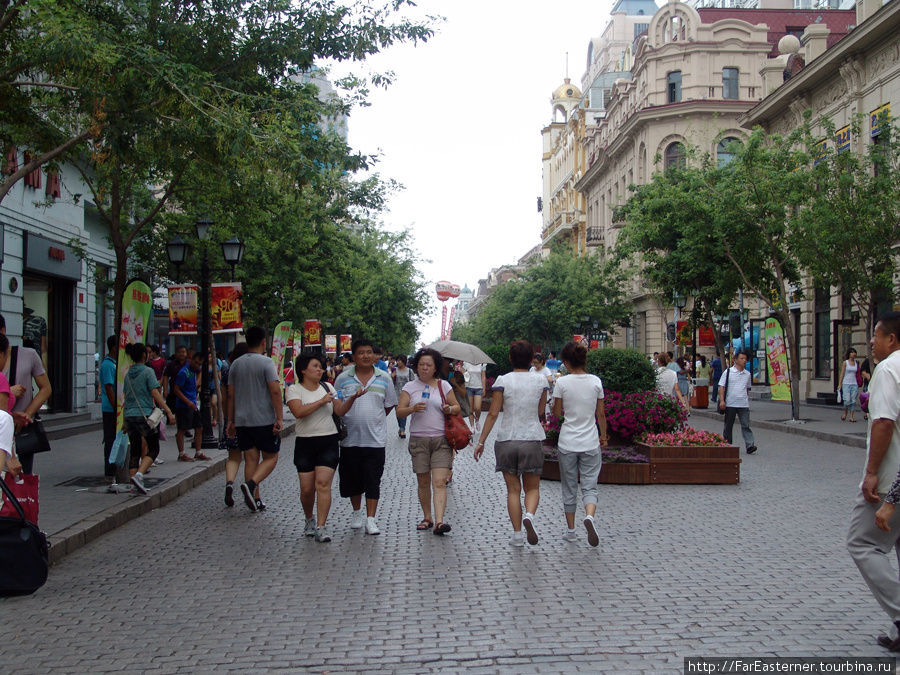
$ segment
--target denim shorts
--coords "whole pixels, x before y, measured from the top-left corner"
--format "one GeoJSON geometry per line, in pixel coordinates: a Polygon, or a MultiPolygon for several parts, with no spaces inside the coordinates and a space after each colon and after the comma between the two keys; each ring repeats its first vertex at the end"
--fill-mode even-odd
{"type": "Polygon", "coordinates": [[[476,388],[466,387],[467,395],[472,396],[483,396],[483,388],[476,388]]]}

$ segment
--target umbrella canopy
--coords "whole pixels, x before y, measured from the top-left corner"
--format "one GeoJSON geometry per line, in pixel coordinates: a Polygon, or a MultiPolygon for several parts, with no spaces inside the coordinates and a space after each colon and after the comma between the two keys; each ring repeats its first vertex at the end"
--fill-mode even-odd
{"type": "Polygon", "coordinates": [[[490,357],[477,346],[462,342],[449,340],[439,340],[427,346],[429,348],[438,351],[443,357],[453,359],[460,360],[475,364],[485,363],[490,364],[496,364],[490,357]]]}

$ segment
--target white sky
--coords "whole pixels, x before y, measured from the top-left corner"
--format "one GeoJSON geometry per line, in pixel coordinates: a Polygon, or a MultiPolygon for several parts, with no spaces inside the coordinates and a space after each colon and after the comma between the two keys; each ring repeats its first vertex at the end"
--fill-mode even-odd
{"type": "Polygon", "coordinates": [[[478,278],[485,278],[492,267],[515,262],[540,241],[541,219],[535,205],[542,192],[540,131],[551,119],[550,97],[566,75],[566,51],[570,79],[580,88],[590,38],[600,34],[608,21],[612,1],[562,0],[541,3],[462,0],[447,2],[421,1],[420,11],[445,16],[436,36],[419,47],[394,47],[367,62],[376,73],[392,69],[396,76],[393,86],[372,93],[371,107],[355,110],[349,120],[349,143],[359,151],[381,155],[378,172],[403,184],[406,189],[393,197],[383,221],[390,230],[409,228],[414,234],[413,248],[430,261],[421,267],[433,304],[426,321],[419,326],[421,340],[430,342],[439,338],[441,318],[440,305],[433,291],[434,282],[445,279],[476,291],[478,278]]]}

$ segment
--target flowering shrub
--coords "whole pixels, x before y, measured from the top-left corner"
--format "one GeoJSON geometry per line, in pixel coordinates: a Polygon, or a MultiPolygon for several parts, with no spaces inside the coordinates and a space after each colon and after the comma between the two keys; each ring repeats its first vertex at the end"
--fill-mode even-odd
{"type": "Polygon", "coordinates": [[[661,433],[646,433],[639,437],[640,441],[654,447],[707,446],[728,446],[729,444],[721,435],[713,432],[695,429],[691,427],[686,427],[678,431],[661,433]]]}
{"type": "Polygon", "coordinates": [[[552,414],[547,414],[542,424],[545,433],[545,437],[548,442],[554,445],[558,442],[560,432],[564,417],[557,417],[552,414]]]}
{"type": "Polygon", "coordinates": [[[633,446],[602,448],[602,463],[645,463],[649,462],[648,456],[639,452],[633,446]]]}
{"type": "Polygon", "coordinates": [[[687,418],[687,412],[674,397],[661,394],[655,391],[647,391],[629,394],[623,394],[613,391],[607,391],[604,400],[607,425],[609,431],[619,435],[626,443],[630,443],[632,439],[643,434],[671,432],[680,428],[687,418]]]}

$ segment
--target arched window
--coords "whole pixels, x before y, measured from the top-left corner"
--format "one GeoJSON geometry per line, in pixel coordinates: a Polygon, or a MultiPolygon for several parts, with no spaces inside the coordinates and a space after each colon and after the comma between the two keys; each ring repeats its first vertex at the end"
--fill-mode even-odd
{"type": "Polygon", "coordinates": [[[675,167],[682,168],[686,165],[684,149],[683,145],[679,142],[672,142],[666,149],[664,155],[664,169],[667,170],[675,167]]]}
{"type": "Polygon", "coordinates": [[[718,167],[722,168],[729,165],[733,161],[735,154],[733,147],[733,144],[739,142],[739,139],[732,137],[726,137],[719,142],[717,146],[717,159],[718,167]]]}
{"type": "Polygon", "coordinates": [[[567,121],[567,117],[565,109],[561,106],[554,107],[553,116],[553,123],[564,123],[567,121]]]}

